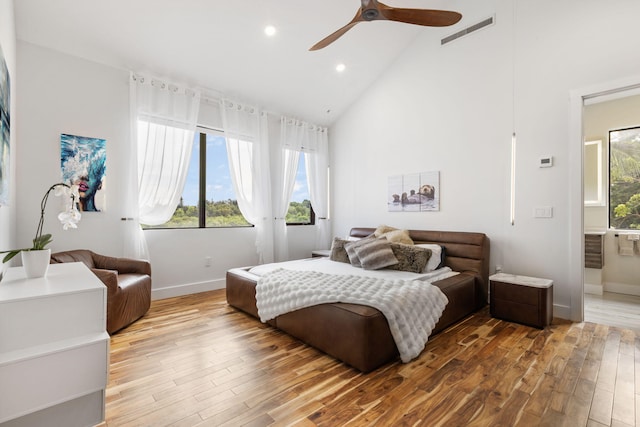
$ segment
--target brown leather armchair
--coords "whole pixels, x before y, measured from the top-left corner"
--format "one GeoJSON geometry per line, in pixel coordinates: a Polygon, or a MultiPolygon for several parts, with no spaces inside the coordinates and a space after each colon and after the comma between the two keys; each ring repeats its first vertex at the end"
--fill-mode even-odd
{"type": "Polygon", "coordinates": [[[89,250],[82,249],[55,253],[51,255],[51,263],[82,262],[107,286],[107,333],[112,334],[136,321],[149,310],[151,298],[151,267],[149,261],[132,259],[111,257],[97,254],[89,250]]]}

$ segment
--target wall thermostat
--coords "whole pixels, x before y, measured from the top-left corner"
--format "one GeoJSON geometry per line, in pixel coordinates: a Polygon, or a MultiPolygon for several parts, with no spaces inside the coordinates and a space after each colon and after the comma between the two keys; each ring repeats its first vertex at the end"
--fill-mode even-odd
{"type": "Polygon", "coordinates": [[[546,157],[541,157],[539,161],[539,167],[543,168],[548,167],[552,167],[553,165],[553,157],[551,156],[544,156],[546,157]]]}

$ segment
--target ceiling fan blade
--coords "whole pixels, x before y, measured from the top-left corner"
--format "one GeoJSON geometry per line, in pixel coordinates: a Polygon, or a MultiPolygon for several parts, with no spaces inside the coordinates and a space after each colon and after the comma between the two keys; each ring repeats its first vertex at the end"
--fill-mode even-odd
{"type": "Polygon", "coordinates": [[[343,35],[350,29],[358,23],[362,21],[362,14],[360,8],[353,19],[349,23],[344,26],[323,39],[311,47],[308,51],[313,51],[321,49],[327,46],[335,41],[343,35]]]}
{"type": "Polygon", "coordinates": [[[457,12],[437,10],[419,9],[395,8],[379,3],[380,11],[383,16],[388,20],[413,24],[417,25],[439,27],[449,26],[455,24],[462,18],[461,14],[457,12]]]}

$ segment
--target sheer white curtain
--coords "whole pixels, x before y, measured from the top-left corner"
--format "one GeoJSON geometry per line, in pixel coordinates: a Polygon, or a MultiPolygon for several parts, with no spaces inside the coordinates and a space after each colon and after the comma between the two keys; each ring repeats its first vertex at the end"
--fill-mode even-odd
{"type": "Polygon", "coordinates": [[[278,147],[277,163],[273,175],[272,189],[273,193],[274,231],[274,239],[275,261],[281,261],[288,260],[288,242],[287,235],[286,216],[291,198],[294,188],[300,154],[300,143],[303,137],[303,127],[300,122],[283,116],[281,119],[281,134],[280,143],[278,147]]]}
{"type": "Polygon", "coordinates": [[[131,139],[130,152],[129,182],[138,184],[129,186],[127,222],[129,228],[125,245],[125,255],[137,258],[149,258],[140,224],[156,225],[164,223],[170,219],[181,197],[191,156],[191,151],[200,103],[200,92],[163,81],[152,77],[131,73],[130,86],[131,139]]]}
{"type": "Polygon", "coordinates": [[[274,261],[272,238],[273,234],[272,220],[271,193],[267,115],[256,107],[246,105],[233,101],[222,99],[221,108],[230,170],[239,208],[246,220],[255,226],[256,232],[256,249],[260,264],[274,261]]]}
{"type": "Polygon", "coordinates": [[[312,207],[316,215],[316,239],[315,244],[317,248],[328,248],[330,244],[330,235],[328,189],[329,182],[328,135],[328,129],[305,122],[289,118],[283,117],[281,121],[283,140],[283,148],[305,153],[305,163],[312,207]]]}
{"type": "Polygon", "coordinates": [[[329,163],[328,132],[327,128],[315,126],[308,126],[307,136],[311,150],[305,157],[305,162],[310,193],[310,200],[316,215],[316,248],[329,248],[331,244],[331,234],[329,218],[329,163]]]}

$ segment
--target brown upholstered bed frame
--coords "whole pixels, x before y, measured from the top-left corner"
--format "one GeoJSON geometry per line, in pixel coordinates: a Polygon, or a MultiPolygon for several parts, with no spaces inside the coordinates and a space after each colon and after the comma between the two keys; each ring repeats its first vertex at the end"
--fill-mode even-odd
{"type": "MultiPolygon", "coordinates": [[[[305,308],[279,316],[268,322],[273,326],[338,359],[364,372],[368,372],[396,358],[398,352],[384,315],[376,309],[368,306],[344,303],[330,303],[305,308]]],[[[436,334],[486,305],[488,300],[489,250],[489,238],[483,233],[410,230],[410,235],[415,243],[435,243],[444,246],[446,255],[444,264],[460,274],[433,283],[445,293],[449,301],[432,334],[436,334]]],[[[230,269],[226,275],[226,297],[230,305],[258,318],[255,297],[255,288],[257,277],[249,272],[250,267],[230,269]]],[[[365,237],[374,232],[375,228],[353,228],[349,235],[355,237],[365,237]]]]}

